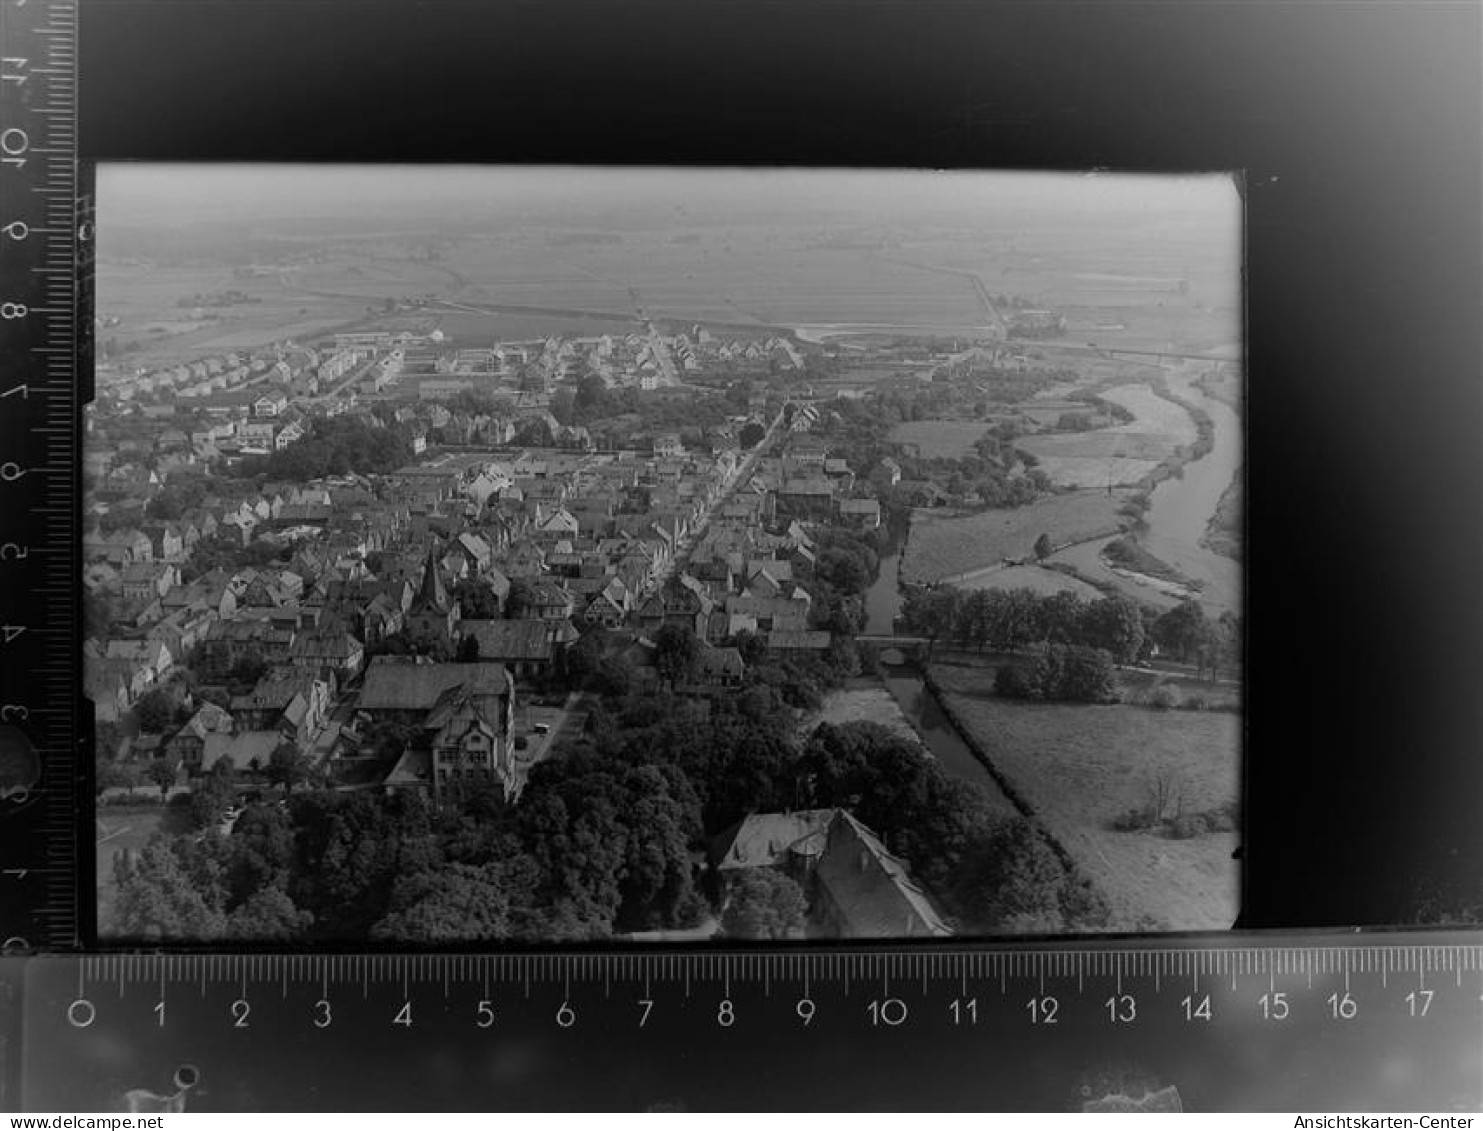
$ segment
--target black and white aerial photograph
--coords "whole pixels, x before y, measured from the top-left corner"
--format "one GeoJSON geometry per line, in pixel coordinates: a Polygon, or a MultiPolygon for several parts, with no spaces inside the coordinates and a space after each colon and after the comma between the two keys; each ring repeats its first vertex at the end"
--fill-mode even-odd
{"type": "Polygon", "coordinates": [[[85,690],[96,719],[97,923],[102,940],[192,945],[379,944],[409,949],[527,943],[901,939],[1228,930],[1240,913],[1243,488],[1242,198],[1233,175],[463,166],[103,164],[97,169],[96,398],[84,416],[82,528],[85,690]]]}

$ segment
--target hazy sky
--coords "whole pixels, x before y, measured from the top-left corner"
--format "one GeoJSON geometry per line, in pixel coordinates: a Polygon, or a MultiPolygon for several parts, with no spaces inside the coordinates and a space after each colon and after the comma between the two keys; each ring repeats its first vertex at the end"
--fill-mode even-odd
{"type": "Polygon", "coordinates": [[[193,165],[110,163],[98,167],[99,222],[128,227],[218,222],[236,224],[288,219],[396,218],[409,223],[537,214],[554,222],[580,224],[630,216],[635,222],[691,224],[796,219],[898,225],[919,220],[969,223],[997,212],[1088,218],[1175,216],[1224,228],[1239,221],[1239,199],[1231,177],[1222,174],[1201,176],[917,171],[622,169],[560,167],[193,165]]]}

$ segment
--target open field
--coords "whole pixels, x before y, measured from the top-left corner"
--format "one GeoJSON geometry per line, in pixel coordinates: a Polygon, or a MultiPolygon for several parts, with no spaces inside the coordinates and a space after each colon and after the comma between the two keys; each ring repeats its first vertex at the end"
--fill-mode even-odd
{"type": "Polygon", "coordinates": [[[916,446],[922,456],[932,458],[959,458],[972,453],[974,444],[988,431],[988,424],[979,421],[943,420],[925,420],[900,423],[893,428],[888,437],[892,442],[916,446]]]}
{"type": "Polygon", "coordinates": [[[705,229],[694,242],[675,243],[669,231],[627,231],[615,242],[553,244],[541,233],[464,240],[441,261],[466,280],[465,298],[479,294],[492,302],[578,307],[576,283],[596,310],[629,310],[639,301],[650,316],[788,325],[795,323],[984,323],[984,313],[968,282],[881,261],[862,248],[826,248],[810,246],[803,233],[783,227],[739,228],[705,229]]]}
{"type": "MultiPolygon", "coordinates": [[[[305,339],[365,317],[371,300],[364,295],[325,294],[303,289],[295,271],[236,277],[230,270],[109,264],[99,264],[96,277],[99,317],[120,319],[119,324],[99,330],[100,341],[111,339],[119,346],[139,346],[119,356],[131,366],[161,366],[199,359],[205,355],[260,346],[287,339],[305,339]],[[193,309],[177,305],[182,300],[227,290],[239,291],[257,301],[202,309],[203,318],[190,318],[193,309]]],[[[320,277],[328,281],[328,267],[320,267],[320,277]]],[[[379,295],[388,293],[384,282],[379,295]]]]}
{"type": "Polygon", "coordinates": [[[1094,221],[1095,211],[1049,224],[1041,217],[1004,212],[975,230],[925,232],[901,245],[900,258],[978,273],[991,294],[1017,295],[1061,312],[1071,325],[1093,327],[1085,336],[1098,344],[1137,348],[1204,348],[1240,338],[1239,209],[1233,192],[1229,226],[1211,225],[1209,215],[1165,216],[1110,225],[1094,221]]]}
{"type": "Polygon", "coordinates": [[[958,518],[921,518],[921,512],[915,513],[901,568],[902,580],[914,584],[928,584],[1000,563],[1004,558],[1023,558],[1032,555],[1035,541],[1044,532],[1057,546],[1116,532],[1120,523],[1116,511],[1120,499],[1103,491],[1082,491],[1047,496],[1029,505],[1011,510],[993,510],[958,518]]]}
{"type": "Polygon", "coordinates": [[[434,312],[437,318],[437,327],[456,345],[475,348],[490,345],[498,341],[529,341],[555,335],[582,337],[609,334],[620,336],[643,328],[637,321],[524,312],[481,313],[437,308],[434,312]]]}
{"type": "Polygon", "coordinates": [[[1004,567],[983,572],[953,582],[954,587],[965,590],[1006,590],[1027,588],[1037,593],[1047,595],[1062,591],[1071,592],[1087,600],[1095,600],[1102,595],[1095,587],[1065,573],[1032,565],[1004,567]]]}
{"type": "Polygon", "coordinates": [[[1230,928],[1239,910],[1239,873],[1231,854],[1240,840],[1236,832],[1209,832],[1187,839],[1172,839],[1153,832],[1114,832],[1109,823],[1122,813],[1145,804],[1155,775],[1177,784],[1184,813],[1202,812],[1239,801],[1241,733],[1239,716],[1225,712],[1157,711],[1142,707],[1065,705],[1002,700],[986,693],[992,677],[987,669],[938,666],[932,670],[950,705],[1049,830],[1076,859],[1111,904],[1117,921],[1128,927],[1142,922],[1148,929],[1217,930],[1230,928]]]}
{"type": "Polygon", "coordinates": [[[1128,485],[1138,482],[1179,446],[1193,442],[1198,433],[1187,411],[1154,393],[1148,385],[1121,385],[1103,391],[1101,396],[1133,412],[1135,421],[1086,432],[1030,436],[1017,441],[1016,446],[1038,458],[1041,467],[1056,485],[1090,488],[1108,485],[1128,485]]]}

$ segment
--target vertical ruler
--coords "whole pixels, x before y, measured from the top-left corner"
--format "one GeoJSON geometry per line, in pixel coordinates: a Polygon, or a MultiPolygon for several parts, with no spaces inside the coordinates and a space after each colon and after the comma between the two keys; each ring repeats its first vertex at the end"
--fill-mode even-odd
{"type": "Polygon", "coordinates": [[[8,951],[76,946],[83,926],[77,891],[88,872],[81,851],[86,835],[79,808],[86,797],[79,671],[79,409],[90,387],[92,199],[77,158],[77,0],[0,0],[0,278],[0,845],[0,937],[8,951]]]}

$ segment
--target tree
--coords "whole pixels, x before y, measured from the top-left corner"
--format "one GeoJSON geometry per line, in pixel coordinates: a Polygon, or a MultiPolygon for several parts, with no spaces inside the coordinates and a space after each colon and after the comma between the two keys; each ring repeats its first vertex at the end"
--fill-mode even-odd
{"type": "Polygon", "coordinates": [[[760,662],[767,656],[767,641],[765,635],[747,630],[742,630],[733,639],[733,644],[737,649],[743,660],[749,667],[760,662]]]}
{"type": "Polygon", "coordinates": [[[473,578],[465,578],[455,582],[451,594],[458,604],[462,618],[483,620],[498,619],[500,615],[498,596],[488,584],[473,578]]]}
{"type": "Polygon", "coordinates": [[[1110,654],[1101,649],[1069,644],[1065,649],[1056,697],[1071,701],[1101,703],[1115,700],[1113,663],[1110,654]]]}
{"type": "Polygon", "coordinates": [[[311,774],[312,766],[309,760],[295,744],[284,740],[275,748],[265,769],[265,775],[270,783],[282,785],[285,797],[289,796],[295,786],[307,780],[311,774]]]}
{"type": "Polygon", "coordinates": [[[603,645],[598,633],[590,630],[566,650],[564,655],[565,671],[569,680],[576,684],[585,684],[596,676],[603,657],[603,645]]]}
{"type": "Polygon", "coordinates": [[[738,442],[743,449],[749,450],[757,445],[766,436],[766,427],[754,421],[750,421],[741,428],[738,434],[738,442]]]}
{"type": "Polygon", "coordinates": [[[397,880],[387,912],[370,930],[372,939],[422,946],[451,943],[470,943],[502,940],[511,936],[512,893],[505,871],[497,862],[480,865],[456,863],[397,880]]]}
{"type": "Polygon", "coordinates": [[[95,791],[100,797],[106,790],[126,788],[132,791],[138,784],[138,773],[131,767],[110,758],[105,758],[101,751],[95,761],[95,791]]]}
{"type": "Polygon", "coordinates": [[[479,643],[477,637],[469,635],[461,638],[455,653],[455,661],[461,663],[469,663],[478,662],[480,656],[479,643]]]}
{"type": "Polygon", "coordinates": [[[1160,615],[1153,625],[1153,636],[1158,644],[1183,660],[1191,659],[1210,638],[1209,625],[1202,607],[1192,598],[1160,615]]]}
{"type": "Polygon", "coordinates": [[[115,872],[118,882],[117,921],[120,934],[127,938],[149,941],[205,941],[219,938],[224,933],[225,921],[220,907],[206,897],[183,868],[167,840],[157,837],[136,855],[120,855],[115,858],[115,872]]]}
{"type": "Polygon", "coordinates": [[[198,778],[191,792],[190,808],[192,823],[197,829],[210,828],[221,821],[226,810],[233,804],[236,795],[235,774],[230,760],[222,759],[215,763],[210,772],[198,778]]]}
{"type": "Polygon", "coordinates": [[[313,922],[313,915],[297,907],[289,896],[279,887],[271,886],[256,892],[232,911],[226,920],[225,934],[232,942],[281,941],[300,939],[306,934],[313,922]]]}
{"type": "Polygon", "coordinates": [[[971,931],[1051,932],[1061,929],[1060,892],[1066,876],[1062,865],[1036,827],[1023,818],[1017,817],[997,822],[979,836],[966,853],[948,894],[948,902],[965,928],[971,931]]]}
{"type": "Polygon", "coordinates": [[[841,548],[824,549],[819,555],[815,564],[815,576],[834,588],[848,594],[862,593],[870,583],[865,564],[859,556],[841,548]]]}
{"type": "Polygon", "coordinates": [[[1037,558],[1042,561],[1051,555],[1054,549],[1048,534],[1042,533],[1037,539],[1034,545],[1034,552],[1037,558]]]}
{"type": "Polygon", "coordinates": [[[791,878],[773,869],[760,867],[743,870],[727,883],[727,900],[722,915],[722,928],[728,937],[749,940],[782,940],[802,937],[807,907],[803,891],[791,878]]]}
{"type": "Polygon", "coordinates": [[[1096,600],[1086,607],[1081,635],[1083,642],[1105,649],[1119,663],[1127,664],[1136,660],[1143,648],[1145,640],[1145,631],[1143,615],[1137,603],[1124,596],[1111,596],[1096,600]]]}
{"type": "Polygon", "coordinates": [[[178,776],[178,767],[166,759],[162,758],[152,761],[145,772],[147,779],[160,788],[162,803],[168,796],[169,789],[176,783],[178,776]]]}
{"type": "Polygon", "coordinates": [[[655,665],[661,679],[667,680],[672,684],[687,682],[691,679],[698,663],[700,652],[700,643],[693,630],[687,625],[666,624],[659,629],[654,638],[655,649],[655,665]]]}
{"type": "Polygon", "coordinates": [[[507,619],[520,619],[524,617],[531,605],[533,598],[533,590],[531,586],[525,579],[511,579],[505,602],[504,614],[507,619]]]}
{"type": "Polygon", "coordinates": [[[155,688],[143,694],[134,706],[134,713],[141,730],[147,733],[161,733],[173,720],[176,704],[174,698],[163,688],[155,688]]]}
{"type": "Polygon", "coordinates": [[[602,659],[599,663],[594,678],[594,690],[605,696],[617,698],[627,696],[631,691],[634,675],[632,665],[621,656],[613,656],[602,659]]]}
{"type": "Polygon", "coordinates": [[[1114,700],[1114,671],[1110,655],[1104,650],[1080,645],[1038,644],[1033,650],[1034,657],[1025,678],[1032,696],[1050,700],[1099,703],[1114,700]]]}
{"type": "Polygon", "coordinates": [[[606,381],[601,375],[594,372],[588,372],[579,380],[573,403],[574,410],[583,419],[606,415],[610,399],[606,381]]]}

